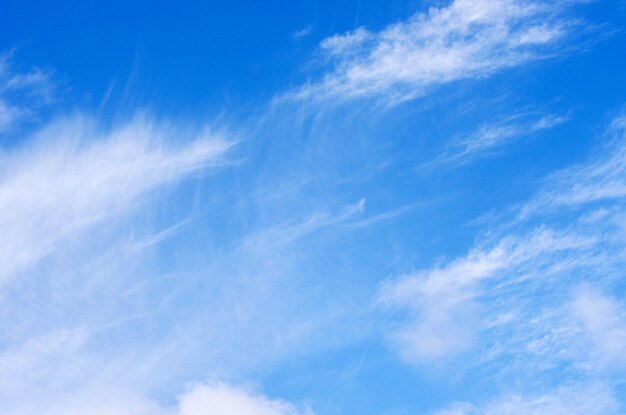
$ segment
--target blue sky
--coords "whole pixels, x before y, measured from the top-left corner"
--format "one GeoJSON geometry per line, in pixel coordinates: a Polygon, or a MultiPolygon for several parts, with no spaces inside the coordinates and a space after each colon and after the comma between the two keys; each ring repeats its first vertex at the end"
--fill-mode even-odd
{"type": "Polygon", "coordinates": [[[6,415],[384,415],[618,415],[626,412],[626,52],[625,1],[526,0],[239,2],[63,2],[8,1],[0,5],[0,410],[6,415]]]}

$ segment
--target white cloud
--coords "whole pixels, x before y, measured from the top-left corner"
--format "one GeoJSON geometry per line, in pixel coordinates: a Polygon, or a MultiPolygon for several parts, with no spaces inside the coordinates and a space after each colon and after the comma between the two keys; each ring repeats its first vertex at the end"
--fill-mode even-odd
{"type": "Polygon", "coordinates": [[[190,174],[220,162],[229,145],[224,139],[204,132],[185,144],[167,144],[177,141],[184,143],[187,138],[171,126],[161,125],[139,118],[125,125],[106,132],[99,131],[91,121],[78,117],[51,124],[34,135],[28,144],[0,155],[4,160],[0,173],[0,244],[0,281],[5,280],[17,271],[36,262],[51,252],[59,243],[73,238],[96,224],[123,214],[134,207],[140,197],[162,186],[173,183],[190,174]]]}
{"type": "Polygon", "coordinates": [[[474,406],[468,403],[455,403],[442,410],[436,412],[435,415],[468,415],[474,412],[474,406]]]}
{"type": "Polygon", "coordinates": [[[16,72],[11,66],[11,58],[13,51],[0,55],[0,134],[8,132],[21,122],[32,119],[42,107],[52,102],[54,86],[50,74],[38,68],[34,68],[27,72],[16,72]]]}
{"type": "Polygon", "coordinates": [[[449,408],[436,413],[436,415],[616,415],[620,413],[618,404],[610,389],[603,385],[577,385],[572,387],[562,388],[552,392],[534,396],[517,395],[505,396],[482,407],[478,407],[468,404],[455,404],[449,408]]]}
{"type": "Polygon", "coordinates": [[[374,32],[361,28],[349,33],[331,37],[321,42],[321,48],[335,63],[335,69],[325,76],[322,81],[295,92],[297,97],[317,99],[330,97],[344,99],[360,97],[378,97],[390,103],[408,99],[422,94],[431,86],[458,80],[488,76],[499,70],[549,56],[557,51],[555,46],[565,38],[574,22],[561,15],[565,3],[550,3],[522,0],[455,0],[442,7],[432,7],[426,12],[417,13],[407,21],[392,25],[379,32],[374,32]]]}
{"type": "Polygon", "coordinates": [[[310,409],[304,406],[298,406],[280,399],[271,399],[249,388],[232,386],[224,383],[214,383],[197,385],[178,397],[176,405],[172,407],[160,404],[143,396],[133,394],[126,390],[114,386],[102,387],[91,387],[53,402],[41,403],[41,405],[29,405],[25,403],[20,409],[3,412],[7,415],[32,415],[44,413],[51,415],[315,415],[310,409]]]}
{"type": "Polygon", "coordinates": [[[590,359],[594,362],[594,366],[600,365],[606,368],[622,368],[626,363],[626,313],[623,307],[613,299],[603,294],[591,286],[585,285],[578,288],[571,306],[573,317],[581,323],[582,329],[591,347],[590,359]]]}
{"type": "Polygon", "coordinates": [[[476,154],[496,150],[512,143],[523,137],[537,132],[555,127],[567,121],[568,117],[549,114],[535,119],[523,119],[530,117],[522,115],[513,116],[506,120],[496,123],[483,124],[473,133],[467,138],[459,143],[454,144],[451,148],[435,160],[434,163],[456,161],[470,157],[476,154]]]}
{"type": "Polygon", "coordinates": [[[299,40],[308,36],[312,33],[313,28],[311,25],[307,25],[293,34],[293,37],[295,40],[299,40]]]}
{"type": "Polygon", "coordinates": [[[187,393],[181,396],[179,400],[179,407],[170,415],[312,415],[311,410],[298,408],[291,404],[280,400],[273,400],[261,395],[239,388],[224,384],[216,384],[214,385],[203,385],[197,386],[187,393]]]}
{"type": "Polygon", "coordinates": [[[608,202],[622,198],[626,195],[626,116],[622,115],[614,119],[608,130],[608,143],[601,148],[601,153],[586,163],[561,170],[550,177],[548,185],[539,195],[524,206],[520,213],[522,218],[547,209],[553,210],[560,207],[574,207],[583,205],[593,202],[608,202]]]}
{"type": "Polygon", "coordinates": [[[514,284],[533,275],[551,274],[555,255],[562,264],[569,262],[572,255],[580,255],[595,244],[595,240],[569,235],[560,235],[548,229],[541,228],[536,231],[518,238],[506,238],[490,249],[476,248],[465,257],[454,261],[445,266],[403,277],[382,287],[378,302],[392,308],[408,310],[408,322],[393,331],[391,336],[404,359],[417,364],[451,357],[472,347],[475,331],[481,327],[475,309],[484,289],[480,286],[495,278],[502,284],[514,284]]]}

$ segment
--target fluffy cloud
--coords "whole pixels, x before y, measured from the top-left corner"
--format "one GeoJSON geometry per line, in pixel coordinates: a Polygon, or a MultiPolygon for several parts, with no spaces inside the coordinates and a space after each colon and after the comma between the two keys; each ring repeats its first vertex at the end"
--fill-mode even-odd
{"type": "MultiPolygon", "coordinates": [[[[312,411],[305,407],[300,407],[279,399],[271,399],[247,388],[237,387],[222,383],[198,385],[178,397],[177,404],[171,408],[157,403],[148,399],[114,387],[87,390],[46,405],[45,413],[52,415],[315,415],[312,411]]],[[[9,415],[32,415],[41,413],[42,407],[31,406],[31,408],[5,412],[9,415]]]]}
{"type": "Polygon", "coordinates": [[[587,285],[583,285],[576,290],[571,306],[572,315],[579,322],[580,326],[587,338],[590,349],[589,358],[594,367],[619,368],[626,364],[626,313],[623,306],[614,299],[587,285]]]}
{"type": "Polygon", "coordinates": [[[312,415],[312,412],[306,409],[300,409],[284,401],[267,399],[267,397],[225,384],[217,384],[212,386],[202,385],[196,387],[189,392],[180,397],[179,408],[171,415],[312,415]]]}

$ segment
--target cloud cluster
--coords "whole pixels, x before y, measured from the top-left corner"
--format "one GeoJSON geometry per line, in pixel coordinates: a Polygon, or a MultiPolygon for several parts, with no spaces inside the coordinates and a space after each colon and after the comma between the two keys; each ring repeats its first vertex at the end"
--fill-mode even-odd
{"type": "Polygon", "coordinates": [[[412,317],[411,323],[394,333],[393,337],[403,356],[408,360],[418,363],[446,357],[463,351],[472,346],[473,333],[479,323],[472,318],[476,302],[481,298],[481,285],[517,284],[529,278],[556,272],[553,268],[556,260],[563,268],[568,268],[574,258],[589,251],[595,243],[595,239],[576,235],[559,234],[547,228],[541,228],[526,235],[503,238],[496,246],[489,248],[476,248],[467,255],[444,266],[405,277],[383,286],[378,299],[379,303],[394,308],[405,308],[412,317]],[[506,280],[494,283],[493,279],[506,280]]]}
{"type": "MultiPolygon", "coordinates": [[[[280,401],[221,384],[198,387],[181,398],[179,407],[172,409],[144,397],[167,382],[169,397],[181,389],[180,373],[189,376],[189,361],[203,361],[191,370],[198,379],[260,364],[291,352],[332,318],[328,309],[313,316],[305,314],[302,302],[285,294],[296,293],[296,280],[292,276],[295,259],[291,246],[316,231],[345,222],[363,210],[363,200],[334,213],[325,211],[237,234],[230,245],[212,253],[213,246],[179,243],[176,250],[200,259],[192,266],[182,263],[174,276],[152,268],[154,247],[188,227],[189,218],[176,222],[167,214],[155,220],[150,216],[173,205],[185,214],[194,209],[182,203],[190,199],[183,181],[194,176],[209,187],[210,173],[225,163],[233,142],[223,135],[138,116],[125,123],[104,127],[88,116],[78,115],[50,122],[0,154],[0,240],[0,327],[3,332],[0,353],[0,398],[8,415],[41,413],[62,414],[190,415],[211,413],[241,415],[290,415],[310,413],[280,401]],[[159,379],[163,372],[175,380],[159,379]]],[[[204,210],[194,224],[219,220],[205,217],[204,210]]]]}
{"type": "MultiPolygon", "coordinates": [[[[616,369],[624,367],[626,352],[626,305],[613,294],[620,292],[626,261],[626,223],[623,219],[624,193],[620,190],[626,177],[623,154],[626,148],[625,132],[620,116],[609,130],[611,151],[601,153],[585,163],[565,169],[549,177],[538,194],[518,209],[515,220],[497,220],[488,227],[486,235],[467,255],[437,266],[385,283],[379,293],[378,302],[392,310],[399,316],[389,333],[393,346],[403,358],[419,366],[445,361],[466,353],[474,358],[478,365],[492,367],[497,376],[511,376],[511,372],[542,385],[556,373],[576,373],[583,378],[597,379],[610,385],[616,369]],[[570,210],[554,208],[566,205],[570,210]]],[[[613,414],[617,410],[613,407],[587,405],[583,402],[572,406],[568,400],[547,396],[528,401],[514,399],[473,412],[449,412],[458,413],[564,414],[590,406],[581,413],[613,414]]],[[[557,384],[568,377],[557,376],[557,384]]]]}
{"type": "MultiPolygon", "coordinates": [[[[167,362],[151,362],[181,353],[181,349],[163,351],[180,341],[186,344],[195,324],[203,324],[202,331],[210,330],[209,321],[189,321],[183,337],[168,337],[164,343],[139,348],[144,355],[131,363],[133,352],[119,354],[112,360],[102,359],[110,351],[106,346],[94,352],[95,338],[132,318],[129,314],[145,307],[125,305],[124,292],[139,280],[138,276],[124,274],[125,282],[120,287],[116,274],[127,259],[116,247],[127,242],[124,235],[116,234],[113,239],[70,267],[71,275],[58,276],[54,267],[38,267],[49,257],[61,257],[66,243],[88,245],[93,238],[88,234],[101,227],[110,227],[131,213],[142,209],[156,196],[155,192],[172,186],[189,176],[222,165],[232,142],[207,130],[196,133],[183,132],[174,125],[156,122],[144,117],[138,117],[125,124],[111,128],[102,128],[89,118],[78,116],[51,123],[31,136],[21,145],[2,153],[3,164],[0,170],[0,277],[4,294],[15,290],[19,299],[5,298],[2,303],[3,313],[0,324],[7,329],[0,354],[0,393],[7,415],[27,415],[39,413],[45,407],[48,414],[121,415],[311,415],[311,411],[280,400],[271,399],[247,389],[220,383],[196,386],[180,397],[174,408],[147,398],[146,388],[132,383],[167,366],[167,362]],[[3,310],[27,300],[45,302],[33,310],[3,310]],[[81,316],[68,316],[73,309],[81,309],[81,316]],[[52,312],[41,316],[39,311],[52,312]],[[112,259],[120,265],[107,263],[112,259]]],[[[223,260],[238,262],[245,272],[250,271],[238,255],[244,256],[253,263],[261,248],[281,247],[321,227],[344,221],[362,209],[362,201],[335,215],[321,214],[291,226],[281,227],[244,239],[241,248],[223,260]]],[[[159,242],[183,226],[179,224],[132,244],[133,249],[141,251],[159,242]]],[[[228,324],[236,324],[236,318],[228,315],[228,324]]],[[[223,334],[231,328],[214,327],[223,334]]],[[[228,308],[229,297],[219,304],[228,308]]]]}

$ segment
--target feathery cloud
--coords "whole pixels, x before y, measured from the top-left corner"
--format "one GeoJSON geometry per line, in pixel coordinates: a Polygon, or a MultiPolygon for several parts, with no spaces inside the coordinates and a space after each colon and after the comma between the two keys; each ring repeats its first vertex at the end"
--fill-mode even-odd
{"type": "Polygon", "coordinates": [[[225,139],[204,133],[185,145],[173,146],[167,143],[176,139],[177,130],[139,118],[119,128],[101,133],[89,119],[77,117],[49,125],[35,134],[28,145],[0,154],[5,161],[0,170],[0,209],[4,213],[0,218],[0,281],[4,281],[17,271],[32,264],[52,251],[57,244],[73,237],[108,218],[123,214],[133,207],[140,197],[162,186],[173,183],[192,173],[221,162],[223,155],[230,145],[225,139]]]}
{"type": "Polygon", "coordinates": [[[454,81],[488,76],[500,70],[557,54],[556,46],[567,37],[576,22],[564,15],[565,3],[549,3],[526,0],[454,0],[444,6],[431,8],[425,12],[419,12],[406,21],[391,25],[379,32],[373,32],[364,28],[325,39],[321,44],[321,50],[335,67],[319,82],[304,87],[294,93],[296,97],[316,100],[329,98],[342,100],[363,97],[378,98],[391,104],[424,94],[431,87],[454,81]]]}
{"type": "Polygon", "coordinates": [[[525,217],[547,209],[551,211],[559,207],[573,207],[582,206],[595,202],[608,202],[622,199],[626,194],[626,131],[626,116],[620,115],[613,120],[607,131],[607,142],[601,149],[603,155],[597,155],[588,163],[559,171],[552,175],[546,188],[524,206],[520,213],[520,217],[525,217]]]}
{"type": "Polygon", "coordinates": [[[549,114],[535,119],[525,119],[529,116],[519,115],[510,117],[502,122],[483,124],[477,130],[462,141],[454,144],[443,154],[434,160],[432,163],[443,163],[464,160],[476,155],[500,149],[517,141],[521,138],[543,130],[550,129],[566,122],[569,117],[549,114]]]}
{"type": "Polygon", "coordinates": [[[53,96],[54,84],[49,73],[38,68],[34,68],[27,72],[16,72],[11,65],[11,57],[13,52],[0,54],[0,134],[7,133],[20,123],[35,117],[41,108],[51,103],[53,96]]]}

